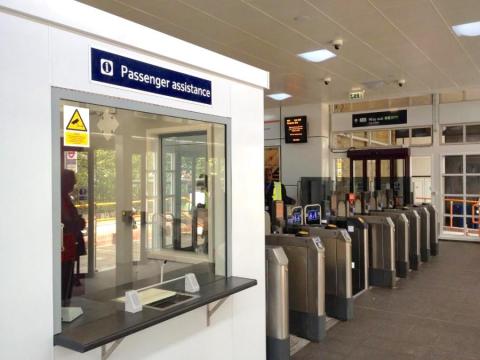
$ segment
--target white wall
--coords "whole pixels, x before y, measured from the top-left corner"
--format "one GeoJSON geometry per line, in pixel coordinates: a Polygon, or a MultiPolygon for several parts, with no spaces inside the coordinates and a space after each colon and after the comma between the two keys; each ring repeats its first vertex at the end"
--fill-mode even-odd
{"type": "Polygon", "coordinates": [[[467,101],[465,102],[455,103],[439,104],[439,116],[440,114],[439,123],[441,124],[464,123],[480,122],[479,109],[480,111],[480,101],[467,101]]]}
{"type": "MultiPolygon", "coordinates": [[[[0,359],[99,359],[99,349],[82,354],[58,347],[53,347],[53,318],[52,241],[53,227],[60,219],[52,219],[53,182],[52,165],[52,130],[51,86],[61,87],[134,100],[193,111],[231,117],[232,125],[232,233],[232,275],[258,279],[259,285],[231,297],[215,314],[210,327],[206,327],[205,307],[127,337],[110,359],[159,359],[265,359],[264,239],[262,162],[263,88],[231,79],[240,75],[233,70],[241,69],[246,79],[254,79],[264,86],[268,86],[268,75],[248,66],[243,67],[215,54],[203,51],[202,62],[213,67],[205,71],[166,59],[175,52],[176,41],[169,39],[170,47],[161,49],[158,56],[135,52],[129,45],[124,47],[93,37],[84,37],[80,31],[68,31],[46,21],[34,22],[27,12],[36,11],[43,16],[77,26],[90,26],[89,19],[102,24],[103,33],[128,31],[128,39],[140,38],[145,28],[100,12],[81,4],[64,0],[60,3],[50,1],[34,2],[4,0],[0,5],[16,7],[26,13],[17,18],[10,10],[0,9],[0,94],[2,101],[0,160],[3,171],[0,180],[0,194],[6,210],[0,221],[0,238],[2,249],[0,253],[0,270],[3,275],[2,296],[0,304],[0,359]],[[212,80],[214,105],[208,106],[96,84],[89,81],[89,50],[90,45],[212,80]],[[230,80],[212,73],[218,71],[231,74],[230,80]],[[80,13],[86,17],[74,17],[80,13]]],[[[184,42],[178,41],[179,50],[189,50],[184,42]]],[[[192,62],[199,48],[191,47],[192,62]]],[[[149,39],[156,37],[148,30],[149,39]]]]}
{"type": "Polygon", "coordinates": [[[310,104],[295,106],[282,107],[280,112],[280,107],[267,109],[264,116],[265,122],[264,128],[265,146],[281,145],[281,179],[287,190],[288,195],[296,199],[297,197],[297,181],[302,177],[329,177],[329,109],[328,104],[318,104],[310,104]],[[307,143],[297,144],[286,144],[285,141],[283,118],[293,116],[300,116],[307,115],[307,131],[308,139],[307,143]],[[281,123],[277,120],[283,119],[281,123]]]}

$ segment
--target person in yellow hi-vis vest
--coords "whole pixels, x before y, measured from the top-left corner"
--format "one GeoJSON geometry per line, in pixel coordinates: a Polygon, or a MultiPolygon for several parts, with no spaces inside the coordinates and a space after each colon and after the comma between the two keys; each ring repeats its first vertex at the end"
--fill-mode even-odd
{"type": "Polygon", "coordinates": [[[287,196],[285,186],[281,182],[273,180],[273,174],[271,168],[265,168],[265,210],[272,215],[272,206],[273,202],[278,201],[283,201],[285,205],[287,204],[291,205],[295,204],[295,200],[287,196]]]}

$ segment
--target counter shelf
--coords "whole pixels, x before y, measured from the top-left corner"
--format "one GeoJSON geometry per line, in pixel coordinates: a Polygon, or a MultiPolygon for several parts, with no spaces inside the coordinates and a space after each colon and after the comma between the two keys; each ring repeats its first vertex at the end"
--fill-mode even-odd
{"type": "Polygon", "coordinates": [[[106,359],[124,337],[206,305],[206,325],[210,325],[210,318],[222,303],[231,295],[257,285],[257,280],[238,277],[218,278],[212,282],[201,285],[200,292],[193,294],[191,298],[166,307],[162,309],[156,308],[150,305],[144,306],[142,311],[137,313],[130,313],[123,311],[123,304],[112,305],[116,301],[105,302],[83,299],[81,305],[84,310],[84,316],[63,327],[62,332],[54,336],[54,344],[82,353],[102,346],[102,359],[106,359]],[[108,349],[104,346],[112,342],[116,342],[108,349]],[[220,301],[210,308],[209,304],[220,301]]]}

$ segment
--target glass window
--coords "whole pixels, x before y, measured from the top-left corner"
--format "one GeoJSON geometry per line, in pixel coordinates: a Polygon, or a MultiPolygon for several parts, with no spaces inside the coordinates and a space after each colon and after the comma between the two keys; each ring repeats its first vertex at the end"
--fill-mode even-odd
{"type": "Polygon", "coordinates": [[[360,132],[354,132],[352,133],[353,143],[353,147],[358,148],[367,147],[369,143],[369,139],[368,132],[364,131],[360,132]]]}
{"type": "Polygon", "coordinates": [[[476,175],[469,175],[471,176],[466,176],[466,193],[471,195],[472,194],[478,194],[480,197],[480,176],[476,175]]]}
{"type": "Polygon", "coordinates": [[[409,130],[407,127],[406,129],[402,129],[392,130],[392,144],[397,145],[409,145],[410,143],[410,137],[409,130]]]}
{"type": "Polygon", "coordinates": [[[463,142],[463,127],[464,126],[461,125],[457,126],[444,126],[442,129],[442,143],[459,143],[463,142]]]}
{"type": "Polygon", "coordinates": [[[335,136],[335,148],[338,149],[347,149],[351,147],[351,143],[350,134],[346,133],[337,133],[335,136]]]}
{"type": "Polygon", "coordinates": [[[466,173],[470,173],[471,174],[473,173],[480,174],[480,155],[466,155],[466,173]]]}
{"type": "Polygon", "coordinates": [[[463,156],[461,155],[452,155],[450,156],[445,156],[445,174],[459,174],[463,173],[463,156]]]}
{"type": "Polygon", "coordinates": [[[480,125],[466,125],[466,141],[469,142],[480,142],[480,125]]]}
{"type": "Polygon", "coordinates": [[[431,127],[425,127],[421,128],[414,128],[412,129],[412,133],[411,144],[414,145],[427,145],[432,143],[432,134],[431,136],[432,131],[431,127]]]}
{"type": "Polygon", "coordinates": [[[371,145],[374,146],[386,146],[390,145],[390,130],[380,130],[376,131],[372,131],[371,134],[371,145]]]}
{"type": "MultiPolygon", "coordinates": [[[[62,100],[59,111],[63,113],[65,105],[88,109],[91,130],[89,147],[79,149],[64,145],[62,149],[62,165],[62,219],[64,235],[62,240],[64,244],[72,237],[78,243],[71,249],[81,255],[80,275],[75,272],[75,279],[80,285],[73,288],[69,285],[70,275],[62,277],[63,301],[83,305],[91,299],[108,301],[124,295],[125,290],[145,287],[159,282],[161,270],[166,280],[193,271],[201,284],[226,274],[226,186],[225,125],[169,116],[148,114],[129,110],[62,100]],[[76,179],[76,185],[72,184],[73,175],[76,179]]],[[[64,250],[62,254],[62,272],[65,264],[75,260],[66,258],[64,250]]]]}
{"type": "Polygon", "coordinates": [[[463,195],[463,176],[444,176],[444,193],[447,194],[459,194],[463,195]]]}

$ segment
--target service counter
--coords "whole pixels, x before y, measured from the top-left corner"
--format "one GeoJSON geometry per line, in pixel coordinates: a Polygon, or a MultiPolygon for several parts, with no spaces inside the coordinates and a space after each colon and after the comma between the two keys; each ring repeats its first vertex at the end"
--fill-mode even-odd
{"type": "Polygon", "coordinates": [[[98,300],[85,298],[78,299],[81,303],[72,305],[81,305],[84,311],[83,315],[69,324],[63,326],[62,332],[54,336],[54,344],[82,353],[121,339],[129,335],[201,307],[207,305],[205,322],[208,326],[210,317],[217,307],[211,309],[207,306],[216,301],[222,301],[231,295],[257,285],[257,280],[238,277],[218,277],[217,279],[201,286],[200,291],[194,294],[191,299],[163,309],[157,309],[152,307],[144,306],[142,311],[135,313],[124,312],[124,304],[113,300],[104,302],[98,300]]]}

